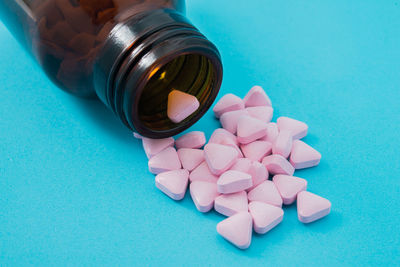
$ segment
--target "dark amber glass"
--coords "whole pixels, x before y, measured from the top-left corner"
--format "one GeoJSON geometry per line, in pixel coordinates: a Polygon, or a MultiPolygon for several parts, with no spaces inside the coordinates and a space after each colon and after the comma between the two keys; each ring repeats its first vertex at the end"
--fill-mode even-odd
{"type": "Polygon", "coordinates": [[[0,17],[19,42],[33,55],[51,80],[64,90],[79,96],[87,97],[96,96],[119,117],[126,126],[148,137],[159,138],[173,135],[187,128],[200,118],[210,106],[218,93],[222,78],[222,64],[217,48],[190,23],[184,15],[184,1],[176,0],[0,0],[0,17]],[[169,92],[174,89],[184,91],[196,96],[200,102],[200,109],[177,125],[169,120],[166,114],[167,97],[169,92]]]}

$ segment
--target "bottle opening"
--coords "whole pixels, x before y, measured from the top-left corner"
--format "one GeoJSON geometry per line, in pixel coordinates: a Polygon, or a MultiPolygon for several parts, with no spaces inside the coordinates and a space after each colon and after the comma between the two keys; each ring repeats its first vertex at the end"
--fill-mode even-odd
{"type": "Polygon", "coordinates": [[[195,121],[194,117],[202,115],[209,107],[215,97],[210,97],[215,88],[217,74],[215,68],[210,59],[205,56],[198,54],[185,54],[179,56],[159,67],[154,67],[148,76],[148,80],[139,96],[138,111],[137,117],[145,131],[160,132],[170,131],[193,119],[195,121]],[[168,94],[173,90],[178,90],[192,95],[196,97],[200,103],[200,107],[195,112],[180,123],[176,124],[169,119],[167,115],[168,94]]]}

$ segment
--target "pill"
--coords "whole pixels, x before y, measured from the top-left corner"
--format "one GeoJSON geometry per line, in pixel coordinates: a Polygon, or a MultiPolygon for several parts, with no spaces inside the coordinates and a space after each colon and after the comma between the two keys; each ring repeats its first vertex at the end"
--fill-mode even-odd
{"type": "Polygon", "coordinates": [[[223,114],[222,115],[220,118],[220,122],[223,128],[228,131],[232,133],[232,134],[236,134],[238,121],[240,117],[244,115],[248,115],[248,114],[247,110],[243,109],[245,110],[239,110],[227,112],[223,114]]]}
{"type": "Polygon", "coordinates": [[[201,164],[204,160],[204,151],[200,149],[182,148],[177,150],[177,152],[183,168],[189,171],[191,171],[201,164]]]}
{"type": "Polygon", "coordinates": [[[250,202],[253,201],[258,201],[273,205],[279,207],[283,206],[282,205],[282,199],[275,185],[272,181],[268,180],[266,180],[257,186],[248,193],[248,199],[250,202]]]}
{"type": "Polygon", "coordinates": [[[175,123],[179,123],[191,115],[199,108],[200,104],[196,97],[192,95],[176,90],[172,90],[168,96],[167,115],[170,120],[175,123]]]}
{"type": "Polygon", "coordinates": [[[273,116],[273,108],[269,106],[257,106],[253,107],[247,107],[246,109],[251,117],[253,117],[262,121],[266,123],[269,123],[271,120],[273,116]]]}
{"type": "Polygon", "coordinates": [[[260,234],[264,234],[279,224],[283,219],[284,212],[281,208],[265,203],[257,201],[253,201],[249,203],[249,211],[252,217],[253,221],[253,228],[256,233],[260,234]]]}
{"type": "Polygon", "coordinates": [[[219,178],[217,182],[217,188],[219,193],[221,193],[226,194],[239,192],[245,190],[249,188],[253,185],[252,182],[252,178],[250,174],[244,172],[233,170],[229,170],[225,172],[219,177],[219,178]]]}
{"type": "Polygon", "coordinates": [[[330,213],[331,206],[331,202],[329,200],[307,191],[301,191],[297,196],[297,206],[298,218],[301,222],[305,223],[309,223],[324,217],[330,213]]]}
{"type": "Polygon", "coordinates": [[[286,158],[288,157],[291,151],[292,147],[292,137],[291,132],[290,132],[286,130],[281,130],[278,135],[278,136],[272,146],[272,153],[274,154],[278,154],[286,158]]]}
{"type": "Polygon", "coordinates": [[[236,136],[230,132],[222,128],[217,128],[212,134],[209,140],[209,143],[215,143],[220,144],[226,140],[229,139],[237,145],[238,145],[238,142],[236,136]]]}
{"type": "Polygon", "coordinates": [[[242,99],[237,96],[233,94],[226,94],[217,102],[213,109],[213,111],[216,117],[219,118],[223,113],[237,110],[244,109],[244,103],[242,99]]]}
{"type": "Polygon", "coordinates": [[[288,205],[292,204],[296,199],[298,193],[307,189],[307,182],[305,179],[297,177],[286,175],[275,175],[273,178],[273,182],[277,188],[280,194],[283,201],[283,204],[288,205]]]}
{"type": "Polygon", "coordinates": [[[246,95],[243,100],[245,104],[245,107],[262,106],[272,106],[271,101],[261,86],[255,86],[250,89],[250,90],[246,95]]]}
{"type": "Polygon", "coordinates": [[[250,159],[246,158],[238,158],[236,162],[230,169],[230,170],[234,170],[244,172],[249,174],[250,168],[252,165],[252,161],[250,159]]]}
{"type": "Polygon", "coordinates": [[[260,139],[260,140],[267,141],[271,143],[274,143],[279,134],[279,132],[278,127],[276,123],[268,123],[267,126],[267,132],[265,136],[261,138],[260,139]]]}
{"type": "Polygon", "coordinates": [[[267,124],[257,119],[253,118],[249,116],[242,116],[238,119],[237,128],[237,140],[242,144],[247,144],[265,136],[267,133],[267,124]]]}
{"type": "Polygon", "coordinates": [[[229,146],[234,148],[237,152],[238,154],[238,158],[242,158],[244,157],[242,152],[238,145],[233,141],[230,139],[223,139],[225,140],[221,140],[220,144],[223,145],[229,146]]]}
{"type": "Polygon", "coordinates": [[[217,224],[216,228],[218,233],[224,238],[236,246],[241,249],[245,249],[249,247],[251,243],[252,233],[252,218],[250,214],[246,211],[238,213],[224,220],[217,224]]]}
{"type": "Polygon", "coordinates": [[[206,140],[204,132],[198,131],[193,131],[183,135],[177,139],[176,138],[175,145],[177,149],[184,148],[199,148],[203,147],[206,142],[206,140]]]}
{"type": "Polygon", "coordinates": [[[142,138],[142,143],[144,150],[146,154],[149,159],[155,155],[168,147],[173,147],[174,145],[174,138],[172,137],[160,139],[152,139],[145,137],[142,138]]]}
{"type": "Polygon", "coordinates": [[[266,157],[262,160],[262,164],[266,167],[269,173],[274,174],[280,174],[293,175],[295,169],[290,162],[288,162],[285,158],[280,155],[274,154],[276,155],[271,155],[266,157]]]}
{"type": "Polygon", "coordinates": [[[236,161],[238,156],[238,152],[233,147],[224,145],[208,143],[204,148],[204,156],[210,170],[214,175],[220,175],[231,167],[236,161]]]}
{"type": "Polygon", "coordinates": [[[248,144],[242,144],[240,147],[245,157],[250,159],[254,161],[260,161],[266,156],[270,155],[272,151],[272,145],[270,142],[266,141],[254,141],[248,144]]]}
{"type": "Polygon", "coordinates": [[[224,194],[219,196],[215,198],[214,205],[214,209],[219,213],[228,217],[234,215],[235,213],[248,210],[248,201],[247,194],[245,191],[229,194],[224,194]]]}
{"type": "Polygon", "coordinates": [[[172,170],[176,170],[181,168],[181,163],[179,159],[178,155],[174,147],[168,147],[159,153],[155,155],[151,158],[150,159],[148,163],[149,171],[154,174],[158,174],[164,172],[172,170]]]}
{"type": "Polygon", "coordinates": [[[204,181],[209,182],[216,183],[219,177],[211,173],[207,164],[204,160],[203,162],[190,173],[189,178],[191,182],[198,181],[204,181]]]}
{"type": "Polygon", "coordinates": [[[217,185],[214,183],[207,182],[203,181],[193,181],[190,185],[190,191],[191,197],[197,209],[201,212],[207,212],[211,210],[213,208],[215,199],[219,194],[217,190],[217,185]]]}
{"type": "Polygon", "coordinates": [[[269,174],[265,166],[262,164],[256,161],[253,161],[249,169],[249,173],[252,177],[253,186],[246,190],[248,191],[248,192],[269,178],[268,177],[269,174]]]}
{"type": "Polygon", "coordinates": [[[161,173],[157,175],[155,179],[156,187],[158,188],[167,195],[171,198],[175,200],[179,200],[183,199],[187,188],[189,172],[183,169],[174,170],[161,173]]]}
{"type": "Polygon", "coordinates": [[[290,163],[292,164],[295,169],[301,169],[315,166],[319,164],[321,158],[321,154],[316,150],[307,144],[299,140],[295,140],[293,143],[291,153],[290,159],[290,163]]]}
{"type": "Polygon", "coordinates": [[[307,135],[308,127],[306,123],[291,118],[285,117],[279,117],[277,120],[277,124],[280,131],[285,130],[290,131],[292,135],[293,139],[300,139],[306,136],[307,135]]]}

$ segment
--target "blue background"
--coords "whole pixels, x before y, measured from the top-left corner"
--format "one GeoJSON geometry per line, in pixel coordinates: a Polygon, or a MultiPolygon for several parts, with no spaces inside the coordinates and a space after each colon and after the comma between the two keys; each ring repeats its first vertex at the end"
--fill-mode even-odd
{"type": "MultiPolygon", "coordinates": [[[[309,180],[309,190],[331,199],[332,213],[322,220],[306,226],[298,222],[295,205],[286,208],[284,222],[264,236],[254,236],[251,247],[245,251],[238,250],[216,234],[215,226],[223,217],[214,212],[203,214],[197,212],[188,193],[182,202],[174,202],[155,188],[153,176],[147,170],[147,161],[139,141],[132,138],[131,133],[99,102],[79,99],[57,89],[19,46],[4,27],[0,26],[0,252],[0,265],[111,265],[118,266],[147,265],[196,266],[217,265],[221,266],[310,265],[354,265],[399,264],[400,260],[400,196],[400,2],[388,0],[280,1],[211,1],[191,0],[188,4],[188,16],[220,49],[225,69],[224,80],[220,95],[231,92],[243,97],[252,85],[259,84],[267,90],[275,109],[274,120],[283,114],[309,123],[309,134],[304,140],[320,151],[324,157],[318,167],[295,172],[299,176],[309,180]]],[[[219,124],[209,111],[191,130],[205,130],[207,138],[219,124]]]]}

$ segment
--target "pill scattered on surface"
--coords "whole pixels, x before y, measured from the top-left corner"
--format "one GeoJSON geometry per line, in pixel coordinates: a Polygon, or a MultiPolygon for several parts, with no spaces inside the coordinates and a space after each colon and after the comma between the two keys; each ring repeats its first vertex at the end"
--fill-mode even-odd
{"type": "Polygon", "coordinates": [[[280,155],[276,154],[275,154],[268,156],[263,159],[262,162],[266,167],[269,173],[274,174],[280,174],[293,175],[295,170],[293,166],[285,158],[280,155]]]}
{"type": "Polygon", "coordinates": [[[216,183],[219,177],[211,173],[211,172],[206,162],[204,161],[190,173],[189,178],[191,182],[196,181],[203,181],[216,183]]]}
{"type": "Polygon", "coordinates": [[[213,109],[215,116],[218,118],[224,113],[231,111],[239,110],[244,109],[244,103],[242,99],[235,95],[231,94],[226,94],[216,103],[213,109]]]}
{"type": "Polygon", "coordinates": [[[279,192],[285,205],[289,205],[293,203],[296,199],[298,193],[307,189],[307,182],[305,179],[297,177],[285,175],[276,175],[273,177],[273,181],[279,192]]]}
{"type": "Polygon", "coordinates": [[[163,192],[170,197],[175,200],[180,200],[184,197],[186,190],[188,182],[189,172],[183,169],[178,169],[180,170],[175,170],[163,172],[157,175],[155,179],[156,187],[158,188],[163,192]]]}
{"type": "Polygon", "coordinates": [[[177,152],[183,168],[189,171],[191,171],[200,165],[204,160],[204,151],[201,149],[182,148],[177,150],[177,152]]]}
{"type": "Polygon", "coordinates": [[[280,117],[277,119],[277,123],[279,130],[280,131],[284,131],[283,130],[291,132],[293,139],[300,139],[306,136],[307,135],[308,127],[306,123],[291,118],[285,117],[280,117]]]}
{"type": "Polygon", "coordinates": [[[245,104],[245,107],[264,106],[272,106],[270,98],[269,98],[261,86],[255,86],[250,89],[250,90],[246,95],[243,100],[245,104]]]}
{"type": "Polygon", "coordinates": [[[268,123],[272,120],[273,114],[273,108],[269,106],[256,106],[254,107],[247,107],[246,109],[248,112],[249,116],[253,117],[262,121],[266,123],[268,123]]]}
{"type": "Polygon", "coordinates": [[[257,201],[252,201],[249,205],[249,211],[253,219],[253,227],[255,232],[259,234],[264,234],[269,231],[280,223],[283,219],[284,212],[281,208],[265,203],[257,201]]]}
{"type": "Polygon", "coordinates": [[[241,145],[240,147],[245,157],[255,161],[259,161],[259,162],[266,156],[270,155],[272,151],[272,145],[270,142],[266,141],[255,141],[248,144],[241,145]]]}
{"type": "Polygon", "coordinates": [[[248,209],[248,201],[247,194],[244,190],[240,192],[229,194],[223,194],[215,198],[214,207],[215,210],[221,214],[222,214],[229,217],[238,212],[243,211],[247,211],[248,209]]]}
{"type": "Polygon", "coordinates": [[[173,147],[174,145],[174,138],[172,137],[161,139],[152,139],[144,137],[142,139],[142,143],[144,150],[146,154],[149,159],[163,150],[168,147],[173,147]]]}
{"type": "Polygon", "coordinates": [[[207,212],[211,210],[213,207],[215,198],[220,195],[219,194],[217,190],[217,185],[214,183],[207,182],[201,181],[195,181],[190,184],[190,193],[193,201],[197,209],[201,212],[207,212]]]}
{"type": "Polygon", "coordinates": [[[236,214],[224,220],[217,224],[217,232],[223,237],[230,242],[236,246],[241,249],[245,249],[249,247],[251,243],[252,233],[252,218],[250,214],[246,211],[236,214]]]}
{"type": "Polygon", "coordinates": [[[192,95],[176,90],[174,90],[169,93],[168,98],[167,115],[170,120],[175,123],[179,123],[191,115],[199,108],[200,104],[196,97],[192,95]]]}
{"type": "Polygon", "coordinates": [[[205,135],[204,132],[198,131],[193,131],[183,135],[177,139],[175,141],[175,145],[177,149],[184,148],[201,148],[205,145],[206,141],[205,135]]]}
{"type": "Polygon", "coordinates": [[[307,168],[315,166],[319,164],[321,158],[321,154],[316,150],[310,146],[303,142],[299,140],[294,140],[291,152],[290,163],[295,167],[293,168],[300,169],[307,168]]]}
{"type": "Polygon", "coordinates": [[[242,191],[252,187],[253,183],[252,182],[252,178],[250,174],[244,172],[233,170],[228,170],[221,175],[218,180],[217,183],[218,192],[225,194],[234,193],[242,191]]]}
{"type": "Polygon", "coordinates": [[[279,207],[281,207],[283,202],[278,190],[273,182],[269,180],[266,180],[257,186],[248,193],[248,197],[249,201],[258,201],[273,205],[279,207]]]}
{"type": "Polygon", "coordinates": [[[291,132],[290,132],[286,130],[281,130],[278,135],[278,136],[272,146],[272,153],[274,154],[278,154],[286,158],[288,157],[291,151],[292,147],[292,137],[291,132]]]}
{"type": "Polygon", "coordinates": [[[238,156],[238,152],[232,147],[224,145],[208,143],[204,148],[204,156],[208,166],[211,172],[215,175],[220,175],[231,167],[236,161],[238,156]]]}
{"type": "Polygon", "coordinates": [[[154,174],[158,174],[164,172],[172,170],[176,170],[181,168],[181,163],[178,156],[177,152],[174,147],[169,147],[150,158],[150,159],[148,163],[149,171],[154,174]]]}
{"type": "Polygon", "coordinates": [[[297,199],[297,206],[298,218],[301,222],[305,223],[309,223],[315,221],[324,217],[330,213],[331,205],[330,201],[324,198],[307,191],[303,191],[298,194],[297,199]]]}
{"type": "MultiPolygon", "coordinates": [[[[329,214],[332,205],[328,200],[307,191],[307,183],[305,179],[293,176],[295,169],[308,168],[319,164],[321,157],[319,152],[304,142],[299,140],[307,135],[308,127],[306,123],[287,117],[279,117],[277,123],[271,122],[273,111],[270,99],[260,86],[255,86],[248,93],[243,100],[231,94],[222,97],[213,108],[215,116],[220,118],[221,128],[214,129],[207,144],[205,134],[200,131],[194,131],[184,134],[176,140],[169,138],[153,140],[134,133],[135,138],[142,140],[145,153],[149,159],[148,166],[150,171],[157,175],[155,179],[157,188],[174,200],[179,200],[183,198],[188,187],[195,207],[199,212],[207,212],[213,209],[222,215],[229,217],[217,224],[217,232],[227,240],[239,248],[244,249],[250,246],[252,229],[258,234],[265,234],[281,222],[283,218],[282,204],[289,205],[297,201],[298,219],[304,223],[315,221],[329,214]]],[[[178,99],[187,99],[194,96],[183,96],[177,91],[178,99]]],[[[190,116],[189,112],[184,111],[185,115],[190,116]]]]}
{"type": "Polygon", "coordinates": [[[238,121],[241,116],[248,115],[248,111],[246,110],[237,110],[235,111],[227,112],[223,114],[220,118],[220,122],[223,128],[228,131],[232,133],[232,134],[236,134],[238,121]]]}
{"type": "Polygon", "coordinates": [[[242,116],[238,119],[237,128],[237,140],[242,144],[247,144],[265,136],[267,133],[267,125],[263,122],[259,120],[249,116],[242,116]]]}

